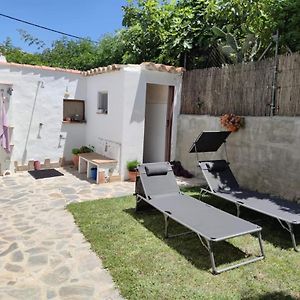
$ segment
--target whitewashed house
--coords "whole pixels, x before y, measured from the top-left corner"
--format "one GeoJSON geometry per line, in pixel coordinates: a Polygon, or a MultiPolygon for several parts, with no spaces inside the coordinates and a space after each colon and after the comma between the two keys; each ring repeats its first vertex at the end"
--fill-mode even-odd
{"type": "Polygon", "coordinates": [[[0,146],[0,174],[17,169],[26,169],[30,161],[58,163],[70,161],[72,156],[72,148],[87,145],[94,146],[96,152],[118,160],[118,168],[122,179],[126,179],[126,161],[135,159],[146,162],[162,161],[172,159],[175,154],[177,119],[180,107],[181,82],[183,69],[150,63],[144,63],[140,65],[115,65],[95,69],[85,72],[40,66],[36,66],[8,63],[2,59],[0,63],[0,111],[6,114],[9,124],[9,148],[7,152],[0,146]]]}

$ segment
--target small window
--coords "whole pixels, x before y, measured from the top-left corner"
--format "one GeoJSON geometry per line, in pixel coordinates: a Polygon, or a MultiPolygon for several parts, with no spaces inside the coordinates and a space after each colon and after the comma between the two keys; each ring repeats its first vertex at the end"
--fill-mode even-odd
{"type": "Polygon", "coordinates": [[[107,114],[108,112],[108,92],[100,92],[99,91],[98,96],[97,111],[98,113],[107,114]]]}

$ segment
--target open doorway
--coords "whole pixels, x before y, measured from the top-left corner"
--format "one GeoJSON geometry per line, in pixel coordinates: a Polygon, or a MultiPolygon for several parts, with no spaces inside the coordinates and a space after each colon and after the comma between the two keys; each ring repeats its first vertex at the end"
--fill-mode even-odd
{"type": "Polygon", "coordinates": [[[144,146],[143,163],[153,162],[168,161],[170,160],[173,114],[174,90],[174,86],[154,84],[147,84],[146,95],[145,121],[144,138],[144,146]]]}

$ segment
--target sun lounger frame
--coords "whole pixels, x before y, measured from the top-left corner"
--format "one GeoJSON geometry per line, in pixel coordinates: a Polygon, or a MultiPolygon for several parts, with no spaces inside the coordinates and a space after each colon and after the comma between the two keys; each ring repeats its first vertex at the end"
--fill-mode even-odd
{"type": "Polygon", "coordinates": [[[293,225],[300,225],[297,223],[293,223],[271,215],[265,212],[266,211],[257,210],[259,209],[250,208],[241,201],[237,200],[238,201],[234,201],[225,195],[220,195],[220,193],[216,193],[212,190],[204,189],[206,188],[201,188],[200,195],[210,194],[214,196],[231,202],[236,205],[236,214],[239,218],[240,216],[240,208],[243,207],[248,209],[253,210],[268,216],[274,218],[278,221],[282,228],[289,232],[290,235],[293,248],[296,252],[300,252],[300,250],[297,246],[297,244],[295,234],[293,229],[293,225]],[[287,226],[286,226],[282,223],[285,222],[287,226]]]}
{"type": "MultiPolygon", "coordinates": [[[[238,199],[234,199],[228,196],[224,193],[214,191],[214,189],[211,185],[205,169],[201,166],[206,162],[214,162],[213,160],[205,161],[199,160],[198,153],[205,152],[216,152],[223,144],[225,147],[225,152],[227,157],[226,144],[226,138],[229,136],[230,132],[213,132],[205,131],[197,137],[190,150],[190,153],[197,153],[197,158],[199,166],[207,182],[208,186],[210,190],[202,188],[200,194],[208,193],[222,199],[230,201],[236,205],[237,212],[237,216],[240,217],[240,208],[243,207],[263,214],[277,219],[279,223],[285,230],[289,232],[294,250],[299,253],[300,249],[297,246],[296,240],[293,228],[294,225],[299,225],[300,223],[295,221],[290,221],[273,213],[257,208],[248,205],[244,202],[238,199]],[[286,225],[285,227],[284,222],[286,225]]],[[[229,176],[232,176],[232,178],[227,178],[233,181],[238,191],[239,186],[234,176],[229,167],[228,157],[226,162],[230,171],[229,176]]]]}
{"type": "MultiPolygon", "coordinates": [[[[141,211],[140,206],[142,202],[145,209],[145,203],[147,204],[146,207],[149,206],[154,208],[163,214],[164,218],[164,234],[165,238],[169,238],[181,236],[186,234],[195,233],[198,237],[200,241],[209,253],[212,271],[212,274],[216,275],[229,270],[255,262],[259,261],[265,258],[262,241],[261,232],[262,228],[258,226],[253,230],[249,230],[248,232],[244,232],[230,236],[227,236],[218,240],[212,239],[196,231],[188,225],[181,220],[173,216],[167,211],[161,209],[158,205],[154,205],[151,202],[151,196],[147,194],[147,188],[145,188],[142,177],[144,173],[140,165],[139,170],[140,176],[137,177],[136,186],[136,211],[141,211]],[[227,267],[221,268],[217,268],[215,260],[214,249],[213,243],[233,238],[244,235],[248,234],[257,234],[259,244],[260,254],[259,256],[250,258],[245,261],[231,265],[227,267]],[[169,218],[189,229],[189,231],[173,235],[169,235],[168,228],[169,230],[169,218]]],[[[204,203],[199,200],[193,198],[194,201],[204,203]]],[[[180,195],[185,195],[181,192],[179,192],[180,195]]],[[[169,171],[173,173],[172,169],[169,171]]],[[[145,164],[141,166],[148,165],[145,164]]],[[[223,212],[224,214],[228,213],[223,212]]]]}

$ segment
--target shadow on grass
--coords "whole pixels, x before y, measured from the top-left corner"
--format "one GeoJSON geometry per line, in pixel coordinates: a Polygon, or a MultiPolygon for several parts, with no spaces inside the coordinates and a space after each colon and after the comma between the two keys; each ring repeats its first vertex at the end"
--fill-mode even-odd
{"type": "MultiPolygon", "coordinates": [[[[261,295],[257,295],[255,298],[255,299],[260,300],[277,300],[275,299],[282,300],[295,300],[299,299],[299,297],[295,297],[290,295],[285,292],[280,291],[278,292],[272,292],[261,295]]],[[[249,297],[250,296],[242,296],[241,300],[253,300],[253,296],[249,297]]]]}
{"type": "MultiPolygon", "coordinates": [[[[292,249],[292,244],[291,240],[290,233],[282,227],[276,219],[269,217],[265,215],[243,207],[240,207],[240,218],[256,224],[262,227],[262,236],[263,240],[267,241],[274,245],[275,247],[279,247],[286,250],[288,249],[292,249]]],[[[212,196],[205,196],[200,198],[200,200],[215,207],[234,215],[236,215],[236,206],[228,201],[212,196]]],[[[292,227],[296,236],[296,240],[300,238],[300,225],[292,227]]],[[[199,199],[199,194],[193,193],[195,198],[199,199]]]]}
{"type": "MultiPolygon", "coordinates": [[[[155,210],[152,210],[144,212],[142,211],[137,213],[133,208],[123,210],[126,212],[154,234],[158,238],[166,243],[170,247],[174,249],[189,261],[197,268],[209,271],[211,267],[209,255],[207,250],[201,243],[197,235],[194,233],[177,237],[169,238],[164,238],[164,219],[163,214],[155,210]]],[[[227,242],[215,242],[213,246],[217,268],[224,264],[234,263],[249,256],[238,248],[227,242]]],[[[187,229],[174,221],[170,220],[169,225],[169,235],[176,234],[187,231],[187,229]]]]}

